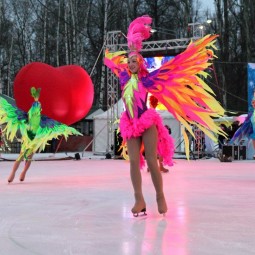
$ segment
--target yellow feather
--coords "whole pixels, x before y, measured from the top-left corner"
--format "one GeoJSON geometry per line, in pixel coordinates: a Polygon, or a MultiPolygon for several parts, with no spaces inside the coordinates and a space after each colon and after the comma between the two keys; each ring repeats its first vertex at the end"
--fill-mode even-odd
{"type": "Polygon", "coordinates": [[[188,160],[189,160],[190,152],[189,147],[190,147],[189,143],[189,139],[186,132],[185,133],[185,128],[184,130],[183,126],[181,126],[181,132],[183,136],[184,140],[185,148],[185,153],[188,160]]]}

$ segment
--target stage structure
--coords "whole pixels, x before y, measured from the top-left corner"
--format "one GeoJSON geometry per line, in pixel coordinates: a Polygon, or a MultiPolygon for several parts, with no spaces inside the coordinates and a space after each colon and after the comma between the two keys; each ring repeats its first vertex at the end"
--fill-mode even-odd
{"type": "MultiPolygon", "coordinates": [[[[108,111],[107,120],[107,144],[106,153],[114,154],[115,149],[114,138],[114,132],[117,127],[115,123],[117,116],[115,116],[115,113],[120,111],[120,109],[114,109],[119,106],[117,103],[120,97],[120,93],[119,82],[118,78],[113,74],[109,68],[102,67],[102,71],[101,92],[100,101],[103,102],[103,97],[106,87],[107,89],[107,113],[108,111]]],[[[191,40],[195,40],[201,37],[201,33],[197,34],[193,32],[192,37],[188,38],[184,38],[167,40],[153,41],[149,41],[143,42],[143,48],[140,52],[144,55],[152,56],[159,55],[176,55],[182,52],[189,44],[191,40]]],[[[126,41],[126,36],[120,31],[111,31],[107,32],[105,41],[104,50],[107,49],[111,52],[120,51],[128,51],[127,43],[122,43],[124,38],[126,41]]]]}

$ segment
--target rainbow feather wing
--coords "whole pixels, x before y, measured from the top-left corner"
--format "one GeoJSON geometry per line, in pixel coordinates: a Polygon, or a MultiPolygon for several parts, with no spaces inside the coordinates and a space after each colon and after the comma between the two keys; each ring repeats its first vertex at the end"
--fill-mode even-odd
{"type": "Polygon", "coordinates": [[[213,122],[213,117],[220,117],[224,115],[224,110],[214,96],[214,93],[201,77],[207,78],[208,74],[204,70],[208,68],[211,64],[209,61],[215,56],[212,49],[209,47],[216,49],[215,45],[215,39],[217,35],[208,35],[194,42],[191,42],[185,51],[164,64],[158,69],[150,73],[148,78],[143,78],[143,83],[150,93],[154,96],[173,114],[176,119],[180,121],[187,130],[194,136],[194,134],[190,126],[192,124],[196,126],[212,139],[217,142],[217,136],[213,134],[224,134],[222,130],[213,122]]]}
{"type": "Polygon", "coordinates": [[[119,77],[120,72],[122,72],[125,70],[127,70],[127,57],[125,56],[126,52],[127,51],[120,51],[112,53],[111,54],[108,50],[108,48],[105,52],[104,64],[109,68],[111,69],[114,74],[118,77],[119,77]]]}
{"type": "Polygon", "coordinates": [[[0,97],[0,125],[5,125],[5,127],[3,130],[7,139],[11,141],[13,141],[14,137],[19,129],[22,135],[27,132],[26,131],[26,126],[28,121],[28,117],[27,113],[8,103],[4,98],[0,97]]]}

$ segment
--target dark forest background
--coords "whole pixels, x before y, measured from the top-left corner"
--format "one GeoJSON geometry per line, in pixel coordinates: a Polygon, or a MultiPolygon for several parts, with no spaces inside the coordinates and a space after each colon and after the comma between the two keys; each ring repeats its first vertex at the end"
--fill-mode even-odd
{"type": "Polygon", "coordinates": [[[136,17],[147,14],[153,18],[153,26],[157,31],[150,40],[162,40],[184,38],[188,36],[190,31],[189,23],[199,23],[204,24],[204,33],[211,33],[219,35],[217,42],[218,50],[216,54],[218,58],[214,61],[208,82],[216,94],[217,98],[227,110],[242,113],[247,112],[247,63],[255,63],[255,0],[214,0],[215,10],[205,9],[206,1],[188,0],[125,0],[121,1],[105,0],[0,0],[0,87],[3,94],[13,97],[13,82],[18,71],[25,65],[31,62],[38,61],[46,63],[55,67],[64,65],[75,64],[82,66],[91,76],[95,89],[95,96],[92,110],[99,108],[106,110],[106,98],[100,98],[100,91],[106,91],[101,83],[104,37],[108,31],[121,30],[125,35],[129,23],[136,17]],[[205,23],[209,18],[213,22],[205,23]]]}

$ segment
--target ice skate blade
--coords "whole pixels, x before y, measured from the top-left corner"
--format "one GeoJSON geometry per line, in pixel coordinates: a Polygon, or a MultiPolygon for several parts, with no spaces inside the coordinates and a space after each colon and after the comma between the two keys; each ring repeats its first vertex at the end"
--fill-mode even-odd
{"type": "Polygon", "coordinates": [[[144,213],[140,216],[146,216],[147,215],[146,210],[146,208],[143,208],[140,212],[134,213],[133,214],[134,217],[138,217],[139,215],[139,213],[144,213]]]}

